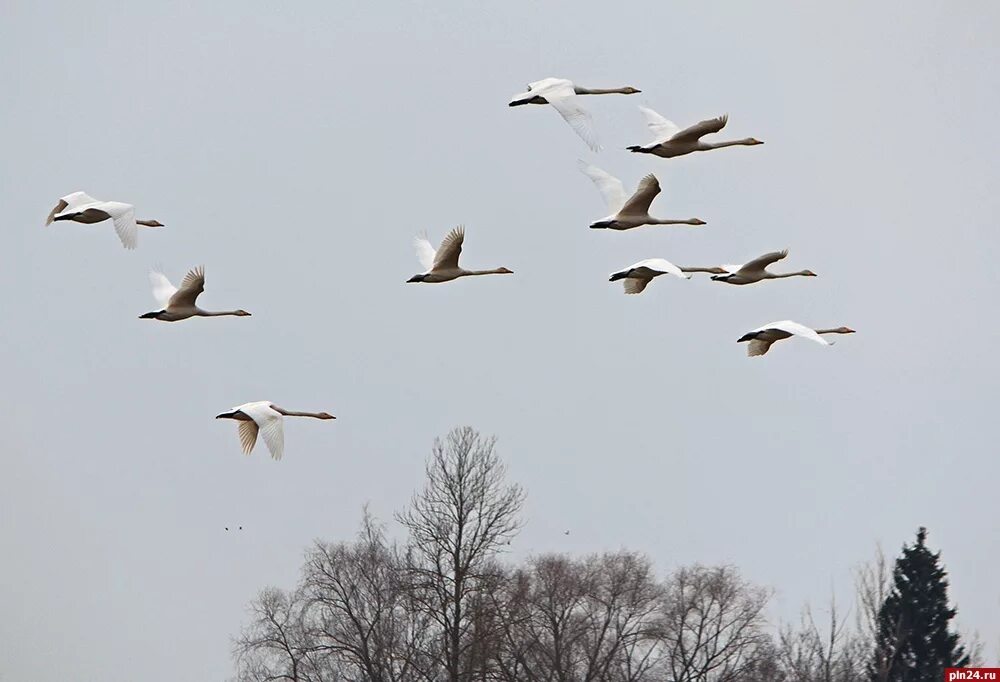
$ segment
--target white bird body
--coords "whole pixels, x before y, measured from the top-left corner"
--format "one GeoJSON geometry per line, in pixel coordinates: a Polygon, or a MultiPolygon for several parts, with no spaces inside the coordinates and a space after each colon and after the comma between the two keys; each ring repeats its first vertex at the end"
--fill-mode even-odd
{"type": "Polygon", "coordinates": [[[162,309],[141,315],[139,319],[155,319],[169,322],[173,322],[195,317],[250,316],[250,313],[242,309],[231,311],[212,312],[201,309],[196,303],[198,297],[204,290],[204,268],[199,266],[189,271],[182,281],[180,288],[174,286],[162,272],[154,270],[149,273],[154,297],[162,309]]]}
{"type": "Polygon", "coordinates": [[[253,451],[258,434],[260,433],[273,459],[280,460],[283,455],[284,445],[283,422],[284,416],[302,416],[320,419],[335,419],[335,417],[325,412],[314,413],[310,412],[296,412],[283,409],[268,401],[257,401],[236,406],[229,411],[217,415],[216,419],[232,419],[239,422],[238,433],[243,451],[248,455],[253,451]]]}
{"type": "Polygon", "coordinates": [[[626,268],[611,275],[609,281],[623,280],[625,294],[640,294],[653,279],[661,275],[668,274],[683,279],[690,279],[690,275],[685,274],[681,268],[662,258],[654,258],[640,261],[626,268]]]}
{"type": "Polygon", "coordinates": [[[464,241],[464,226],[458,226],[449,232],[443,240],[439,248],[435,250],[425,235],[418,235],[414,242],[420,264],[425,268],[425,272],[411,277],[407,282],[439,283],[451,281],[461,277],[494,274],[513,274],[511,270],[503,267],[486,270],[466,270],[459,265],[459,259],[464,241]]]}
{"type": "Polygon", "coordinates": [[[631,87],[604,89],[593,89],[576,86],[571,80],[556,78],[546,78],[529,84],[527,91],[513,96],[509,103],[510,107],[531,104],[550,104],[586,143],[594,151],[599,151],[600,147],[591,116],[578,102],[577,95],[611,94],[633,94],[641,91],[631,87]]]}
{"type": "Polygon", "coordinates": [[[746,263],[738,265],[727,264],[722,266],[726,273],[712,276],[710,279],[736,285],[744,285],[756,283],[764,280],[803,276],[816,277],[815,273],[809,270],[785,273],[772,273],[765,268],[789,255],[787,250],[782,250],[765,254],[746,263]]]}
{"type": "Polygon", "coordinates": [[[138,227],[164,227],[156,220],[136,220],[133,205],[114,201],[100,201],[79,190],[60,198],[59,202],[50,212],[45,224],[49,225],[54,221],[68,220],[84,224],[92,224],[111,219],[118,237],[126,249],[133,249],[137,247],[138,227]]]}
{"type": "Polygon", "coordinates": [[[697,151],[707,151],[736,145],[749,146],[763,144],[761,141],[751,138],[713,143],[701,140],[701,136],[719,132],[727,123],[728,115],[705,120],[683,129],[648,107],[639,106],[648,126],[654,136],[654,141],[648,144],[626,147],[631,152],[652,154],[665,158],[671,158],[688,154],[697,151]]]}
{"type": "Polygon", "coordinates": [[[626,230],[645,225],[705,225],[705,221],[697,218],[685,219],[661,219],[650,216],[649,209],[653,200],[661,191],[658,179],[651,173],[641,179],[635,192],[627,199],[622,181],[599,168],[579,159],[578,164],[581,171],[590,178],[601,193],[611,215],[591,223],[590,228],[600,229],[626,230]]]}
{"type": "Polygon", "coordinates": [[[844,334],[855,333],[855,330],[845,327],[825,329],[813,329],[791,320],[782,320],[765,325],[743,335],[737,342],[749,341],[747,353],[750,357],[761,356],[767,353],[770,347],[774,342],[790,338],[794,336],[807,339],[824,346],[829,346],[834,343],[823,338],[820,334],[844,334]]]}

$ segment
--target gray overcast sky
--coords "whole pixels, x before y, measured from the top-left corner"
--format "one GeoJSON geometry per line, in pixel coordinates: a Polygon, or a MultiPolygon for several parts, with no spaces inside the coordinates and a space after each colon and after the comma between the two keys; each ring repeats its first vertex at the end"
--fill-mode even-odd
{"type": "Polygon", "coordinates": [[[833,589],[849,601],[852,569],[881,542],[891,556],[924,523],[947,563],[963,629],[979,629],[993,655],[1000,636],[997,421],[997,132],[1000,5],[993,2],[636,2],[456,3],[411,1],[154,3],[7,2],[0,22],[3,254],[0,419],[0,676],[7,681],[219,680],[231,673],[230,638],[245,620],[245,604],[265,585],[292,586],[310,540],[352,538],[364,503],[387,520],[419,484],[433,437],[463,423],[497,435],[512,476],[528,489],[527,526],[512,553],[640,548],[664,571],[687,562],[735,562],[752,580],[777,587],[773,618],[793,618],[806,599],[819,606],[833,589]],[[662,279],[628,298],[607,274],[642,258],[664,257],[683,266],[735,262],[787,246],[789,269],[811,268],[821,276],[743,287],[662,279]],[[586,229],[605,208],[575,159],[587,158],[632,185],[653,170],[664,187],[655,215],[707,219],[702,229],[645,228],[624,234],[586,229]],[[728,111],[727,137],[757,136],[767,144],[667,160],[629,154],[621,148],[648,140],[637,105],[645,103],[683,125],[728,111]],[[596,157],[548,107],[507,108],[508,96],[549,75],[596,87],[634,85],[642,95],[587,98],[606,148],[596,157]],[[284,461],[240,454],[235,426],[212,418],[236,403],[267,399],[292,409],[330,410],[337,422],[290,421],[284,461]],[[80,188],[100,198],[128,201],[169,227],[141,233],[138,252],[123,251],[110,226],[41,225],[59,196],[80,188]],[[205,308],[247,308],[254,316],[166,324],[136,319],[154,307],[145,272],[159,262],[176,282],[191,265],[206,264],[205,308]],[[466,223],[465,265],[512,268],[516,274],[433,286],[403,284],[418,270],[411,236],[426,228],[435,242],[457,223],[466,223]],[[791,341],[752,361],[735,339],[751,328],[780,318],[859,330],[829,349],[791,341]]]}

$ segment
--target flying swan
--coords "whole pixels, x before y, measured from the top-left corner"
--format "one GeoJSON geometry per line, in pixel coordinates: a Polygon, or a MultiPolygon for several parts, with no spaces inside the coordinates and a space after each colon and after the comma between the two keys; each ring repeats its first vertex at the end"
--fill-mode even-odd
{"type": "Polygon", "coordinates": [[[640,261],[620,271],[614,273],[610,276],[609,281],[623,280],[624,292],[628,294],[640,294],[653,279],[665,273],[683,279],[690,279],[690,275],[685,274],[683,270],[669,261],[659,258],[653,258],[640,261]]]}
{"type": "Polygon", "coordinates": [[[824,346],[830,346],[834,342],[826,340],[819,335],[826,334],[847,334],[856,333],[852,328],[842,327],[826,329],[813,329],[790,320],[784,320],[765,325],[746,334],[739,338],[737,342],[749,342],[747,353],[749,357],[761,356],[767,353],[770,347],[774,342],[796,336],[810,340],[824,346]]]}
{"type": "Polygon", "coordinates": [[[248,455],[252,452],[256,443],[258,432],[262,434],[263,439],[273,459],[278,460],[282,458],[284,445],[283,426],[283,416],[310,417],[323,420],[331,420],[337,418],[327,412],[302,412],[286,410],[266,401],[259,401],[244,404],[233,408],[229,411],[217,415],[215,419],[230,419],[239,421],[238,433],[243,452],[248,455]]]}
{"type": "Polygon", "coordinates": [[[682,130],[675,124],[648,107],[638,106],[646,120],[647,125],[654,135],[654,142],[644,145],[635,145],[626,148],[631,152],[652,154],[665,158],[670,158],[684,155],[697,151],[705,151],[738,145],[751,146],[764,144],[753,137],[713,143],[703,141],[699,138],[705,135],[719,132],[727,123],[728,115],[702,121],[682,130]]]}
{"type": "Polygon", "coordinates": [[[630,86],[617,88],[601,89],[584,88],[573,84],[569,79],[547,78],[529,84],[527,92],[514,95],[509,103],[510,107],[532,104],[550,104],[586,143],[594,152],[599,151],[600,147],[590,114],[577,101],[576,95],[625,94],[634,94],[642,91],[630,86]]]}
{"type": "Polygon", "coordinates": [[[663,219],[650,217],[649,208],[653,200],[661,191],[658,179],[651,173],[642,178],[636,190],[627,200],[622,182],[617,178],[597,167],[580,160],[577,163],[581,171],[590,178],[601,193],[609,210],[612,214],[590,224],[591,229],[601,229],[626,230],[645,225],[706,225],[705,221],[697,218],[683,219],[663,219]]]}
{"type": "Polygon", "coordinates": [[[464,240],[464,226],[458,226],[449,232],[436,252],[425,235],[420,235],[415,238],[415,246],[419,260],[426,271],[410,278],[407,282],[439,283],[453,280],[461,277],[470,276],[496,274],[514,274],[511,270],[504,267],[486,270],[466,270],[460,267],[458,263],[464,240]]]}
{"type": "Polygon", "coordinates": [[[765,268],[770,265],[786,257],[789,252],[785,250],[768,253],[741,265],[723,265],[722,269],[727,273],[714,275],[710,279],[736,285],[744,285],[756,283],[764,280],[785,278],[799,276],[813,277],[818,276],[810,270],[803,270],[785,273],[772,273],[765,268]]]}
{"type": "Polygon", "coordinates": [[[139,319],[155,319],[169,322],[173,322],[195,317],[240,316],[248,316],[252,314],[242,309],[232,311],[212,312],[201,309],[196,304],[197,298],[204,290],[204,266],[198,266],[188,272],[182,281],[180,288],[175,287],[163,273],[157,270],[151,271],[149,275],[153,290],[153,295],[162,309],[141,315],[139,319]]]}
{"type": "Polygon", "coordinates": [[[119,239],[126,249],[136,249],[138,226],[153,228],[165,227],[162,223],[155,220],[136,220],[133,205],[114,201],[100,201],[80,191],[63,196],[47,217],[45,225],[49,225],[55,221],[72,221],[85,224],[92,224],[111,219],[119,239]]]}

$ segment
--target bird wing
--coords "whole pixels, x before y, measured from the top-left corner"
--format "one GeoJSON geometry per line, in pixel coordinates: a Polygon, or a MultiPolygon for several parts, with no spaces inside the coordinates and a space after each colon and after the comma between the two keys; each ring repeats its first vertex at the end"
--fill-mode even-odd
{"type": "Polygon", "coordinates": [[[578,165],[581,171],[590,178],[602,195],[609,211],[616,213],[625,205],[626,196],[623,184],[620,180],[605,171],[578,159],[578,165]]]}
{"type": "Polygon", "coordinates": [[[646,121],[646,124],[653,134],[656,142],[663,142],[670,139],[680,131],[679,126],[665,118],[654,110],[640,105],[639,108],[646,121]]]}
{"type": "Polygon", "coordinates": [[[436,253],[425,232],[414,237],[414,245],[418,259],[425,271],[431,270],[434,264],[436,253]]]}
{"type": "Polygon", "coordinates": [[[252,418],[268,449],[275,460],[281,460],[283,453],[284,442],[283,433],[283,416],[268,403],[258,403],[246,404],[239,409],[252,418]]]}
{"type": "Polygon", "coordinates": [[[177,288],[171,283],[164,273],[158,270],[150,270],[149,277],[152,287],[154,298],[162,308],[166,308],[172,296],[177,292],[177,288]]]}
{"type": "Polygon", "coordinates": [[[554,78],[551,77],[532,82],[528,84],[528,91],[537,94],[542,94],[540,91],[568,86],[571,90],[573,87],[572,82],[566,79],[554,78]]]}
{"type": "MultiPolygon", "coordinates": [[[[781,251],[771,252],[758,257],[744,264],[737,269],[740,271],[755,271],[753,272],[763,271],[769,265],[786,257],[788,253],[787,249],[781,251]]],[[[727,265],[722,267],[728,269],[727,265]]]]}
{"type": "Polygon", "coordinates": [[[54,218],[69,209],[75,211],[80,207],[89,204],[101,203],[92,197],[81,191],[72,193],[60,198],[56,206],[52,209],[47,217],[45,225],[52,224],[54,218]]]}
{"type": "Polygon", "coordinates": [[[255,421],[240,421],[238,424],[238,433],[242,449],[245,455],[250,455],[255,446],[259,429],[255,421]]]}
{"type": "Polygon", "coordinates": [[[204,266],[197,266],[187,273],[182,281],[180,286],[172,296],[169,301],[169,305],[173,307],[194,307],[197,298],[204,290],[204,266]]]}
{"type": "Polygon", "coordinates": [[[773,342],[771,341],[760,339],[752,339],[747,346],[747,356],[752,357],[761,356],[766,354],[773,342]]]}
{"type": "Polygon", "coordinates": [[[635,192],[621,208],[619,213],[627,215],[646,215],[653,200],[661,191],[659,183],[656,177],[652,174],[648,174],[641,179],[635,192]]]}
{"type": "MultiPolygon", "coordinates": [[[[570,84],[567,94],[544,94],[545,98],[548,102],[563,118],[593,151],[597,152],[601,149],[591,115],[579,103],[570,84]]],[[[556,88],[554,92],[563,93],[563,88],[556,88]]]]}
{"type": "Polygon", "coordinates": [[[61,213],[63,211],[68,207],[68,203],[64,199],[60,199],[56,206],[51,210],[46,219],[45,225],[50,225],[57,214],[61,213]]]}
{"type": "Polygon", "coordinates": [[[679,267],[664,259],[660,258],[642,260],[634,265],[629,269],[645,268],[659,273],[672,275],[684,279],[690,279],[691,276],[683,272],[679,267]]]}
{"type": "Polygon", "coordinates": [[[116,232],[123,245],[127,249],[135,249],[137,245],[138,226],[135,221],[134,210],[134,206],[118,202],[102,202],[101,208],[110,215],[113,221],[116,232]]]}
{"type": "Polygon", "coordinates": [[[689,127],[675,134],[670,141],[683,141],[692,142],[696,141],[704,135],[719,132],[726,124],[728,119],[728,115],[723,115],[716,118],[704,120],[689,127]]]}
{"type": "Polygon", "coordinates": [[[812,329],[796,322],[789,320],[784,320],[769,324],[754,331],[764,331],[768,329],[777,329],[799,337],[805,338],[825,346],[831,345],[830,342],[824,339],[812,329]]]}
{"type": "Polygon", "coordinates": [[[459,225],[446,235],[435,255],[432,270],[459,268],[458,263],[464,240],[464,226],[459,225]]]}
{"type": "Polygon", "coordinates": [[[624,294],[639,294],[644,290],[651,280],[650,278],[630,277],[623,279],[624,294]]]}

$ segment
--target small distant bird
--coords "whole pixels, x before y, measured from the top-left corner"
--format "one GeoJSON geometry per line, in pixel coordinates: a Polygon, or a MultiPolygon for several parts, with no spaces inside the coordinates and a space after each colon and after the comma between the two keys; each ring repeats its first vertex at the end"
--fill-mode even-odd
{"type": "Polygon", "coordinates": [[[564,533],[564,535],[569,535],[570,533],[569,529],[568,531],[567,529],[564,533]]]}
{"type": "Polygon", "coordinates": [[[785,273],[774,273],[767,271],[766,267],[788,256],[788,250],[783,250],[765,254],[741,265],[727,265],[721,266],[727,273],[711,276],[712,280],[724,282],[735,285],[744,285],[756,283],[764,280],[785,278],[799,276],[816,277],[816,273],[809,270],[785,273]]]}
{"type": "Polygon", "coordinates": [[[331,420],[337,418],[327,412],[306,412],[285,410],[267,401],[259,401],[244,404],[233,408],[229,411],[217,415],[215,419],[231,419],[239,421],[238,433],[243,452],[248,455],[252,452],[256,443],[258,432],[262,433],[263,439],[274,460],[282,459],[284,445],[283,426],[283,416],[310,417],[323,420],[331,420]]]}
{"type": "Polygon", "coordinates": [[[153,289],[153,294],[162,309],[141,315],[139,319],[154,319],[170,322],[178,321],[197,316],[202,317],[231,316],[248,316],[252,314],[242,309],[231,311],[213,312],[205,311],[196,305],[197,298],[204,290],[204,266],[198,266],[188,272],[182,281],[180,288],[175,287],[163,273],[156,270],[150,272],[150,279],[153,289]]]}
{"type": "Polygon", "coordinates": [[[848,334],[857,333],[853,329],[846,327],[823,329],[813,329],[790,320],[785,320],[767,324],[740,337],[737,342],[749,342],[747,353],[749,357],[761,356],[767,353],[770,347],[774,342],[796,336],[810,340],[824,346],[834,345],[832,341],[827,341],[819,335],[824,334],[848,334]]]}
{"type": "Polygon", "coordinates": [[[410,278],[407,282],[440,283],[467,276],[497,274],[513,274],[513,271],[503,267],[487,270],[466,270],[460,267],[458,262],[460,257],[464,240],[464,226],[458,226],[448,233],[436,252],[425,235],[420,235],[415,238],[415,246],[419,260],[426,271],[410,278]]]}
{"type": "Polygon", "coordinates": [[[623,94],[634,94],[642,91],[630,86],[607,89],[594,89],[577,86],[567,79],[547,78],[529,84],[527,92],[514,95],[509,103],[510,107],[532,104],[549,104],[556,110],[593,151],[599,151],[600,147],[591,116],[577,101],[576,95],[623,94]]]}
{"type": "Polygon", "coordinates": [[[652,201],[661,191],[658,179],[651,173],[642,178],[635,192],[626,200],[624,186],[620,180],[601,169],[580,160],[578,164],[582,172],[589,177],[605,199],[605,203],[612,214],[590,224],[590,228],[600,229],[626,230],[645,225],[706,225],[705,221],[697,218],[683,219],[664,219],[654,218],[649,215],[649,209],[652,201]]]}
{"type": "Polygon", "coordinates": [[[665,274],[669,274],[682,279],[690,279],[690,275],[685,274],[679,267],[664,259],[656,258],[640,261],[626,268],[611,275],[609,281],[623,280],[625,294],[640,294],[653,278],[665,274]]]}
{"type": "Polygon", "coordinates": [[[719,132],[727,123],[728,115],[702,121],[682,130],[675,124],[649,108],[640,106],[640,110],[646,119],[647,125],[654,135],[654,142],[644,145],[635,145],[626,148],[631,152],[652,154],[665,158],[670,158],[684,155],[697,151],[705,151],[738,145],[751,146],[763,144],[760,140],[751,137],[737,140],[712,143],[703,141],[699,138],[705,135],[719,132]]]}
{"type": "Polygon", "coordinates": [[[126,249],[136,249],[138,226],[153,228],[165,227],[162,223],[155,220],[135,220],[134,205],[119,202],[98,200],[80,191],[63,196],[47,217],[45,225],[49,225],[55,221],[72,221],[85,224],[96,223],[111,219],[119,239],[126,249]]]}

